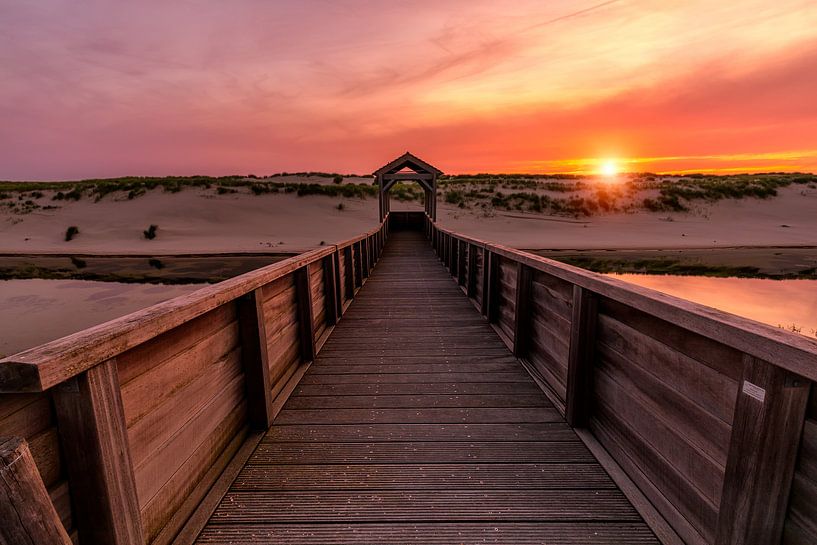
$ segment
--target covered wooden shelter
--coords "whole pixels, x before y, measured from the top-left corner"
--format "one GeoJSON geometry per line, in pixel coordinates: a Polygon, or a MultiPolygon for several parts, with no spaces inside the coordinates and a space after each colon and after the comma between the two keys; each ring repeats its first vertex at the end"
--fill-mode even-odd
{"type": "Polygon", "coordinates": [[[437,179],[443,172],[410,153],[406,153],[377,170],[373,174],[376,178],[379,189],[379,199],[380,221],[384,219],[390,210],[389,190],[398,182],[403,181],[415,181],[422,186],[425,192],[425,211],[432,219],[436,221],[436,197],[437,179]]]}

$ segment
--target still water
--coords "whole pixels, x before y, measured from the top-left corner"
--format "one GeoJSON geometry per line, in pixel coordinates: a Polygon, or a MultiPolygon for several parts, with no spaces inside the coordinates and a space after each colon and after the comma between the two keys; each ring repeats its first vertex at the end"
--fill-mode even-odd
{"type": "Polygon", "coordinates": [[[204,286],[203,284],[178,285],[164,285],[68,280],[23,279],[0,281],[0,355],[9,355],[93,326],[165,300],[187,293],[204,286]]]}
{"type": "Polygon", "coordinates": [[[817,335],[817,280],[777,280],[742,278],[724,278],[685,276],[631,274],[611,274],[610,276],[645,287],[686,299],[774,326],[783,327],[813,338],[817,335]]]}

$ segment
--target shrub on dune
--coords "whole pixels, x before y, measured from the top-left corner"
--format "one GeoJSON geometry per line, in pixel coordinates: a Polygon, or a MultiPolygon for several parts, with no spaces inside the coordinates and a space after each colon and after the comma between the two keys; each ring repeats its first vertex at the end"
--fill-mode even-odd
{"type": "Polygon", "coordinates": [[[143,231],[143,234],[146,239],[151,240],[155,239],[157,235],[158,226],[153,224],[151,224],[148,229],[143,231]]]}

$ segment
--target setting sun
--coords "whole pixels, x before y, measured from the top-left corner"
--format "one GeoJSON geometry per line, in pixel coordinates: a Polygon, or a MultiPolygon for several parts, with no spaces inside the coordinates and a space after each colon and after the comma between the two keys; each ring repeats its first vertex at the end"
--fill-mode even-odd
{"type": "Polygon", "coordinates": [[[619,168],[617,163],[612,160],[606,160],[601,164],[600,171],[601,174],[607,177],[612,177],[616,176],[619,172],[619,168]]]}

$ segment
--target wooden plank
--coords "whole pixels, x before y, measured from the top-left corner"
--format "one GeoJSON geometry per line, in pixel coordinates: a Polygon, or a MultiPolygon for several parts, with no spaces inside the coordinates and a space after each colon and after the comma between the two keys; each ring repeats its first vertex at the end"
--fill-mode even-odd
{"type": "Polygon", "coordinates": [[[478,520],[483,520],[487,511],[496,521],[582,521],[639,521],[639,516],[618,490],[509,490],[474,491],[466,490],[446,491],[402,490],[369,492],[342,491],[298,492],[229,492],[213,516],[213,522],[273,522],[364,521],[368,522],[478,520]]]}
{"type": "Polygon", "coordinates": [[[302,268],[295,271],[296,300],[299,326],[300,352],[302,362],[309,362],[314,360],[316,352],[316,343],[314,327],[311,287],[307,268],[302,268]]]}
{"type": "Polygon", "coordinates": [[[406,424],[400,425],[384,424],[344,425],[298,425],[272,426],[264,440],[291,441],[329,441],[352,442],[391,441],[427,441],[431,440],[460,441],[578,441],[573,431],[564,423],[540,423],[518,424],[505,423],[501,424],[406,424]]]}
{"type": "Polygon", "coordinates": [[[351,301],[354,297],[356,279],[354,263],[353,250],[353,246],[348,246],[343,249],[344,253],[344,269],[345,291],[345,299],[351,301]]]}
{"type": "Polygon", "coordinates": [[[627,356],[628,360],[639,366],[726,423],[731,425],[738,392],[738,382],[702,363],[660,342],[654,338],[630,327],[606,315],[600,315],[597,332],[598,342],[605,347],[627,356]]]}
{"type": "Polygon", "coordinates": [[[271,425],[273,420],[271,406],[269,363],[267,347],[266,319],[264,313],[262,290],[258,289],[237,300],[239,328],[241,343],[241,357],[247,391],[248,421],[251,428],[265,430],[271,425]]]}
{"type": "Polygon", "coordinates": [[[509,382],[505,383],[489,382],[478,383],[442,382],[434,383],[412,383],[408,384],[394,383],[335,384],[299,384],[295,391],[295,395],[304,395],[308,396],[323,395],[404,395],[429,394],[458,395],[491,394],[495,395],[512,394],[537,394],[541,392],[533,382],[509,382]]]}
{"type": "Polygon", "coordinates": [[[394,373],[386,375],[376,374],[330,375],[308,375],[304,377],[303,384],[376,384],[395,383],[399,384],[418,383],[457,382],[461,383],[470,382],[496,382],[525,383],[530,379],[521,367],[518,372],[474,373],[415,373],[411,374],[401,373],[394,373]]]}
{"type": "Polygon", "coordinates": [[[337,294],[337,272],[335,260],[337,254],[333,254],[324,258],[322,266],[325,309],[325,321],[328,326],[334,326],[338,322],[341,313],[340,311],[341,307],[338,301],[337,294]]]}
{"type": "Polygon", "coordinates": [[[488,255],[488,265],[486,268],[486,282],[484,291],[486,300],[486,307],[483,311],[483,315],[487,318],[488,323],[495,323],[499,315],[500,288],[499,283],[499,271],[500,257],[490,253],[488,255]]]}
{"type": "Polygon", "coordinates": [[[597,490],[614,489],[615,485],[601,467],[596,464],[534,463],[488,463],[482,464],[475,463],[453,464],[446,463],[426,464],[411,463],[395,464],[340,464],[250,465],[242,470],[230,490],[237,491],[334,490],[342,489],[371,490],[437,490],[442,491],[476,489],[482,490],[503,489],[525,490],[592,489],[597,490]]]}
{"type": "Polygon", "coordinates": [[[387,408],[379,409],[357,408],[336,408],[331,410],[319,409],[284,409],[276,418],[276,425],[303,424],[319,424],[392,423],[397,424],[424,423],[538,423],[561,422],[561,416],[554,408],[443,408],[387,408]]]}
{"type": "Polygon", "coordinates": [[[375,523],[351,524],[347,523],[249,524],[224,523],[206,527],[197,542],[203,545],[231,543],[245,543],[249,545],[284,543],[295,545],[323,545],[327,543],[342,545],[367,545],[373,543],[388,545],[403,545],[407,543],[421,543],[433,545],[453,545],[465,543],[512,543],[518,545],[540,545],[544,543],[566,545],[659,545],[658,541],[646,525],[640,523],[618,522],[572,522],[568,523],[548,522],[495,522],[375,523]]]}
{"type": "Polygon", "coordinates": [[[513,353],[518,358],[524,358],[528,350],[528,342],[530,326],[530,305],[529,305],[531,282],[531,270],[518,262],[516,273],[516,281],[513,330],[513,353]]]}
{"type": "Polygon", "coordinates": [[[64,451],[74,509],[73,518],[84,543],[120,545],[143,545],[144,540],[122,401],[120,394],[116,361],[108,360],[56,388],[53,395],[62,446],[64,451]]]}
{"type": "Polygon", "coordinates": [[[142,508],[143,525],[147,540],[152,545],[169,545],[177,533],[208,492],[217,478],[241,445],[246,435],[246,427],[244,423],[246,416],[246,404],[241,404],[225,419],[197,446],[191,446],[192,451],[183,461],[171,477],[142,508]]]}
{"type": "Polygon", "coordinates": [[[755,543],[777,543],[781,538],[788,500],[807,406],[810,382],[794,374],[747,355],[744,360],[742,383],[736,406],[719,518],[716,544],[721,545],[733,545],[755,543]]]}
{"type": "Polygon", "coordinates": [[[249,465],[302,464],[398,464],[404,463],[433,464],[477,462],[488,463],[511,463],[520,462],[589,464],[594,462],[593,456],[580,442],[524,441],[478,441],[456,442],[442,440],[430,442],[373,442],[351,443],[329,442],[279,442],[267,441],[260,444],[256,452],[249,461],[249,465]]]}
{"type": "Polygon", "coordinates": [[[575,285],[573,291],[573,308],[568,365],[566,396],[566,412],[565,417],[569,425],[573,427],[586,427],[592,407],[592,377],[595,355],[597,314],[597,299],[594,293],[575,285]]]}
{"type": "Polygon", "coordinates": [[[297,396],[289,400],[287,407],[291,409],[324,409],[347,408],[440,408],[444,407],[459,408],[491,407],[496,408],[525,407],[551,407],[546,397],[540,394],[489,395],[427,395],[418,395],[381,395],[367,396],[363,395],[335,396],[297,396]]]}
{"type": "MultiPolygon", "coordinates": [[[[195,504],[192,514],[188,517],[179,531],[172,539],[173,545],[189,545],[193,544],[222,499],[263,436],[261,432],[250,433],[238,450],[233,456],[232,449],[225,449],[225,455],[223,460],[219,460],[211,469],[211,475],[206,475],[202,480],[213,484],[203,499],[195,504]]],[[[181,512],[188,512],[188,509],[182,508],[181,512]]],[[[175,527],[175,523],[168,526],[175,527]]]]}
{"type": "Polygon", "coordinates": [[[70,545],[71,541],[56,511],[25,440],[17,437],[0,437],[0,542],[5,544],[36,545],[70,545]]]}
{"type": "Polygon", "coordinates": [[[588,429],[580,429],[575,431],[579,437],[594,457],[637,510],[658,539],[662,545],[686,545],[647,497],[629,477],[626,472],[614,459],[588,429]]]}
{"type": "Polygon", "coordinates": [[[466,275],[467,255],[466,257],[467,244],[463,241],[457,241],[457,254],[458,258],[457,269],[457,281],[458,285],[463,286],[466,284],[466,275]]]}
{"type": "Polygon", "coordinates": [[[477,247],[472,244],[468,244],[467,247],[468,260],[467,265],[467,272],[466,293],[469,298],[475,298],[477,295],[477,287],[478,283],[477,272],[477,247]]]}

